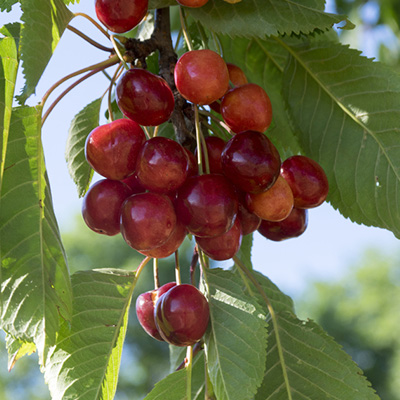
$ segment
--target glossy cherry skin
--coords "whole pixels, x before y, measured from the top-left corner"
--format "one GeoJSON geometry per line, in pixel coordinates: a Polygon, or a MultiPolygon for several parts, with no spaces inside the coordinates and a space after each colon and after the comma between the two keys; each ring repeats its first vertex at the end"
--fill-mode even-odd
{"type": "Polygon", "coordinates": [[[97,17],[109,30],[115,33],[123,33],[132,30],[135,26],[139,24],[146,14],[148,9],[148,0],[95,0],[95,9],[97,17]]]}
{"type": "Polygon", "coordinates": [[[122,182],[129,186],[132,192],[131,194],[133,194],[144,193],[146,190],[146,188],[140,184],[135,174],[134,174],[122,180],[122,182]]]}
{"type": "Polygon", "coordinates": [[[130,188],[122,182],[108,179],[105,179],[98,181],[90,187],[83,200],[82,207],[82,215],[85,222],[89,228],[96,232],[110,236],[114,236],[120,232],[120,212],[123,202],[132,194],[130,188]]]}
{"type": "Polygon", "coordinates": [[[308,222],[308,210],[302,209],[293,208],[291,212],[287,218],[281,221],[277,222],[262,220],[261,224],[258,230],[260,234],[268,239],[275,241],[282,241],[288,239],[297,237],[301,235],[306,230],[308,222]]]}
{"type": "Polygon", "coordinates": [[[170,289],[175,286],[176,286],[176,282],[171,282],[164,285],[157,289],[140,294],[137,298],[136,303],[136,313],[138,320],[140,324],[147,333],[154,338],[160,341],[164,341],[160,335],[155,324],[154,313],[155,304],[160,297],[170,289]]]}
{"type": "Polygon", "coordinates": [[[281,163],[279,153],[271,141],[263,133],[252,131],[246,131],[235,135],[228,141],[222,153],[222,163],[224,174],[237,187],[246,192],[253,193],[263,192],[273,185],[275,181],[279,176],[281,163]]]}
{"type": "Polygon", "coordinates": [[[237,218],[240,223],[243,236],[250,234],[257,230],[261,223],[261,219],[247,208],[246,201],[246,193],[244,192],[238,191],[239,206],[237,218]]]}
{"type": "Polygon", "coordinates": [[[227,125],[231,128],[234,133],[238,133],[247,130],[252,130],[260,132],[264,132],[270,125],[272,121],[272,106],[269,97],[263,88],[255,84],[249,83],[229,90],[222,99],[220,110],[223,118],[227,125]]]}
{"type": "Polygon", "coordinates": [[[171,288],[163,295],[159,299],[156,304],[154,314],[157,328],[162,338],[170,344],[177,346],[189,346],[194,344],[200,340],[206,331],[209,321],[209,306],[206,298],[196,287],[188,284],[182,284],[171,288]]]}
{"type": "Polygon", "coordinates": [[[188,175],[189,165],[189,159],[183,147],[178,143],[170,139],[163,137],[153,137],[144,143],[138,156],[136,166],[136,173],[139,183],[150,191],[165,193],[173,191],[179,188],[185,181],[188,175]]]}
{"type": "Polygon", "coordinates": [[[117,104],[124,115],[141,125],[148,126],[156,126],[168,121],[174,109],[174,97],[172,92],[166,81],[161,77],[143,69],[138,68],[134,68],[125,72],[118,81],[116,87],[116,98],[117,104]]]}
{"type": "Polygon", "coordinates": [[[175,85],[182,96],[190,102],[201,105],[209,104],[223,96],[229,86],[229,76],[228,69],[225,62],[219,54],[213,51],[207,49],[190,51],[185,53],[181,56],[176,64],[174,72],[175,85]]]}
{"type": "Polygon", "coordinates": [[[209,0],[177,0],[177,3],[184,6],[192,8],[197,8],[202,6],[206,4],[209,0]]]}
{"type": "Polygon", "coordinates": [[[88,162],[95,171],[106,178],[116,180],[121,180],[134,173],[137,157],[140,149],[146,138],[142,128],[135,122],[128,119],[119,119],[110,123],[96,127],[87,137],[85,145],[85,155],[88,162]]]}
{"type": "Polygon", "coordinates": [[[299,155],[291,156],[283,162],[281,168],[281,175],[285,178],[292,190],[294,197],[294,203],[296,208],[313,208],[318,206],[324,202],[328,194],[329,189],[329,185],[327,177],[322,167],[315,161],[307,157],[299,155]]]}
{"type": "Polygon", "coordinates": [[[218,174],[206,174],[204,175],[191,177],[186,182],[178,191],[177,199],[175,204],[178,217],[186,226],[189,232],[197,236],[204,237],[210,237],[220,235],[228,231],[231,227],[237,214],[238,206],[237,196],[234,188],[230,182],[223,176],[218,174]]]}
{"type": "MultiPolygon", "coordinates": [[[[210,173],[215,173],[222,174],[223,172],[221,157],[222,152],[225,147],[226,143],[223,139],[215,136],[210,136],[205,138],[205,140],[207,151],[209,167],[210,173]]],[[[204,151],[202,151],[202,160],[204,166],[205,162],[204,151]]],[[[194,155],[197,157],[197,148],[194,155]]]]}
{"type": "Polygon", "coordinates": [[[279,176],[272,187],[263,192],[254,194],[248,193],[246,196],[246,204],[248,209],[263,220],[276,221],[280,221],[288,217],[293,207],[294,201],[292,192],[289,185],[283,177],[279,176]]]}
{"type": "Polygon", "coordinates": [[[172,203],[168,196],[161,194],[148,192],[130,196],[123,204],[121,210],[121,232],[127,244],[136,250],[141,251],[146,251],[162,245],[166,242],[175,230],[177,221],[175,211],[172,203]]]}
{"type": "Polygon", "coordinates": [[[209,257],[214,260],[219,261],[227,260],[233,257],[238,251],[240,247],[242,239],[242,233],[240,221],[237,217],[232,227],[225,233],[221,235],[210,238],[206,238],[196,237],[196,241],[198,245],[203,251],[209,257]]]}

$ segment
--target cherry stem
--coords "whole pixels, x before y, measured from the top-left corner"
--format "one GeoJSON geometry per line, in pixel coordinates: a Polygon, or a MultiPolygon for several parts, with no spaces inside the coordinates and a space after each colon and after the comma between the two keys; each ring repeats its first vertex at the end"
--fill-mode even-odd
{"type": "Polygon", "coordinates": [[[95,47],[101,50],[103,50],[111,53],[112,51],[113,53],[113,48],[106,47],[92,39],[76,28],[72,26],[68,25],[67,28],[68,29],[76,34],[86,41],[91,44],[95,47]]]}
{"type": "Polygon", "coordinates": [[[180,13],[180,19],[182,30],[183,35],[185,39],[185,41],[189,51],[191,51],[193,50],[192,43],[189,32],[188,32],[186,24],[186,19],[184,11],[182,7],[180,5],[179,9],[180,13]]]}
{"type": "Polygon", "coordinates": [[[152,137],[147,127],[146,126],[142,126],[143,129],[148,140],[149,139],[152,137]]]}
{"type": "Polygon", "coordinates": [[[204,171],[203,168],[203,161],[202,154],[204,154],[205,166],[205,170],[208,175],[210,172],[209,170],[208,153],[203,134],[202,134],[199,121],[199,113],[198,108],[196,104],[194,104],[195,122],[196,138],[197,150],[197,155],[198,169],[199,175],[202,175],[204,171]]]}
{"type": "Polygon", "coordinates": [[[219,125],[229,133],[233,136],[235,134],[226,124],[213,114],[212,113],[205,110],[201,110],[200,113],[200,114],[208,117],[212,119],[219,125]]]}
{"type": "Polygon", "coordinates": [[[155,258],[153,260],[153,268],[154,284],[154,288],[157,289],[160,287],[160,284],[158,270],[158,260],[159,259],[155,258]]]}
{"type": "Polygon", "coordinates": [[[138,279],[142,271],[146,265],[152,258],[153,257],[147,256],[141,262],[135,271],[136,280],[137,279],[138,279]]]}
{"type": "MultiPolygon", "coordinates": [[[[193,345],[193,359],[203,348],[203,343],[201,340],[193,345]]],[[[186,365],[187,361],[186,357],[176,369],[175,371],[176,371],[183,369],[186,365]]]]}
{"type": "Polygon", "coordinates": [[[122,63],[120,63],[115,72],[110,80],[110,84],[108,90],[108,103],[109,119],[110,121],[114,121],[114,118],[112,108],[112,98],[111,100],[112,93],[112,89],[118,77],[122,70],[122,63]]]}
{"type": "Polygon", "coordinates": [[[179,258],[178,254],[178,250],[176,251],[175,252],[175,268],[176,284],[179,285],[183,282],[181,280],[180,267],[179,258]]]}
{"type": "Polygon", "coordinates": [[[191,384],[192,376],[193,356],[193,346],[189,346],[187,347],[186,364],[187,380],[186,397],[187,400],[191,400],[191,384]]]}
{"type": "Polygon", "coordinates": [[[120,48],[118,44],[115,40],[115,39],[114,35],[110,35],[110,39],[113,45],[115,51],[125,68],[127,70],[129,70],[130,69],[125,60],[123,56],[120,51],[120,48]]]}
{"type": "Polygon", "coordinates": [[[110,35],[108,33],[100,24],[87,14],[78,12],[74,14],[74,17],[79,16],[81,16],[87,19],[98,29],[109,39],[110,39],[110,35]]]}

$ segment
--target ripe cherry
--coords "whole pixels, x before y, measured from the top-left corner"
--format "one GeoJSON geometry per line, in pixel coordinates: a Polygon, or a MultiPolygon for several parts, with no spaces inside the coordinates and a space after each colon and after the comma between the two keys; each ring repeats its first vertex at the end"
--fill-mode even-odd
{"type": "Polygon", "coordinates": [[[222,162],[224,174],[237,187],[246,192],[253,193],[258,193],[266,190],[271,187],[279,175],[281,162],[279,154],[272,142],[263,133],[252,131],[246,131],[235,135],[228,141],[222,153],[222,162]]]}
{"type": "Polygon", "coordinates": [[[146,188],[140,184],[135,174],[133,174],[128,177],[122,180],[125,184],[129,186],[132,192],[132,194],[144,193],[146,190],[146,188]]]}
{"type": "Polygon", "coordinates": [[[176,227],[176,214],[172,203],[168,196],[161,194],[148,192],[130,196],[123,204],[121,210],[121,232],[128,245],[139,251],[146,251],[163,245],[173,233],[176,227]]]}
{"type": "Polygon", "coordinates": [[[189,165],[189,159],[183,147],[175,141],[164,137],[153,137],[144,143],[138,156],[136,166],[136,173],[139,183],[150,191],[165,193],[173,191],[179,188],[185,181],[188,175],[189,165]]]}
{"type": "Polygon", "coordinates": [[[85,222],[89,228],[96,232],[110,236],[117,235],[120,231],[120,219],[121,207],[123,203],[131,194],[130,188],[122,182],[108,179],[103,179],[92,185],[84,197],[82,205],[82,214],[85,222]]]}
{"type": "Polygon", "coordinates": [[[95,9],[97,17],[108,29],[115,33],[123,33],[129,31],[139,24],[146,14],[148,9],[148,0],[95,0],[95,9]]]}
{"type": "MultiPolygon", "coordinates": [[[[216,136],[210,136],[205,138],[205,140],[207,151],[210,173],[215,173],[222,174],[223,172],[221,157],[222,152],[225,147],[226,143],[224,140],[216,136]]],[[[205,161],[204,152],[202,148],[202,160],[204,165],[205,161]]],[[[197,149],[196,147],[195,155],[197,156],[197,149]]]]}
{"type": "Polygon", "coordinates": [[[242,235],[244,236],[252,233],[257,230],[261,223],[261,219],[247,208],[246,201],[246,197],[245,199],[246,193],[244,192],[238,191],[239,206],[238,211],[237,219],[238,219],[241,225],[242,235]]]}
{"type": "Polygon", "coordinates": [[[223,96],[229,86],[229,76],[228,69],[225,62],[219,54],[213,51],[206,49],[201,50],[195,50],[184,53],[179,59],[175,66],[174,77],[176,86],[181,95],[190,102],[201,105],[209,104],[223,96]]]}
{"type": "Polygon", "coordinates": [[[285,178],[292,190],[294,197],[294,206],[297,208],[313,208],[318,206],[324,202],[327,196],[329,189],[329,184],[325,173],[321,166],[315,161],[307,157],[299,155],[291,156],[283,162],[281,168],[281,175],[285,178]]]}
{"type": "Polygon", "coordinates": [[[177,346],[189,346],[194,344],[200,340],[204,334],[207,328],[209,320],[209,306],[207,300],[201,292],[194,286],[187,284],[182,284],[173,287],[160,297],[156,304],[154,314],[157,328],[162,338],[170,344],[177,346]]]}
{"type": "Polygon", "coordinates": [[[248,130],[252,130],[260,132],[264,132],[270,126],[272,119],[272,107],[269,97],[263,88],[255,84],[249,83],[229,90],[225,95],[222,100],[220,109],[222,117],[228,126],[236,133],[248,130]]]}
{"type": "Polygon", "coordinates": [[[116,87],[116,99],[118,106],[124,115],[141,125],[148,126],[157,126],[167,121],[170,117],[174,109],[174,97],[172,92],[166,81],[161,77],[143,69],[138,68],[134,68],[125,72],[118,81],[116,87]]]}
{"type": "Polygon", "coordinates": [[[164,285],[157,289],[140,294],[137,298],[136,303],[136,313],[138,320],[140,324],[147,333],[154,338],[158,340],[163,341],[163,340],[158,331],[155,322],[154,315],[154,311],[155,305],[158,299],[172,287],[176,286],[176,282],[171,282],[164,285]]]}
{"type": "Polygon", "coordinates": [[[197,8],[202,6],[206,4],[209,0],[177,0],[177,3],[184,6],[192,8],[197,8]]]}
{"type": "Polygon", "coordinates": [[[260,234],[268,239],[275,241],[280,241],[292,238],[298,237],[306,230],[308,222],[308,210],[302,209],[293,208],[291,212],[287,218],[283,220],[278,222],[274,222],[263,220],[258,230],[260,234]]]}
{"type": "Polygon", "coordinates": [[[189,178],[183,186],[178,191],[177,199],[175,204],[178,217],[187,227],[190,233],[202,237],[210,237],[220,235],[228,231],[231,227],[237,214],[238,206],[238,202],[235,190],[231,183],[224,176],[217,174],[206,174],[189,178]]]}
{"type": "Polygon", "coordinates": [[[107,124],[96,127],[88,136],[85,145],[85,153],[87,161],[96,172],[107,178],[115,180],[121,180],[134,173],[137,156],[142,145],[146,139],[145,135],[141,127],[134,121],[127,119],[119,119],[107,124]]]}

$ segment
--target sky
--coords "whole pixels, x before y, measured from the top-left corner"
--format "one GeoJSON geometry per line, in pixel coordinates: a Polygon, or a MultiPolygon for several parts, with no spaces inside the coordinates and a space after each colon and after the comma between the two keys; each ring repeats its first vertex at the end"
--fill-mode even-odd
{"type": "MultiPolygon", "coordinates": [[[[305,233],[298,238],[278,243],[266,240],[259,235],[255,235],[253,251],[252,255],[254,267],[270,278],[282,290],[294,297],[300,297],[310,281],[323,280],[332,280],[340,278],[350,266],[358,261],[366,249],[374,247],[386,255],[398,251],[398,241],[391,232],[381,229],[362,226],[345,219],[327,203],[318,208],[310,210],[308,227],[305,233]]],[[[62,232],[72,229],[76,214],[80,213],[82,199],[78,198],[75,186],[69,175],[65,159],[65,147],[70,123],[74,116],[90,102],[100,97],[106,89],[107,79],[101,74],[97,74],[77,87],[60,102],[47,119],[42,131],[46,163],[52,191],[55,212],[62,232]]],[[[29,105],[36,105],[48,88],[55,82],[69,73],[106,59],[108,54],[93,47],[71,32],[66,30],[37,88],[37,93],[28,100],[29,105]]],[[[88,21],[81,17],[76,17],[70,24],[108,47],[106,39],[88,21]]],[[[70,9],[75,12],[84,12],[95,18],[94,1],[82,1],[80,5],[71,5],[70,9]]],[[[0,13],[0,26],[17,18],[19,14],[14,6],[13,13],[0,13]]],[[[368,45],[365,50],[368,56],[374,56],[374,46],[368,45]]],[[[23,82],[21,74],[16,85],[20,88],[23,82]]],[[[61,92],[59,91],[52,95],[48,104],[61,92]]],[[[328,1],[328,10],[332,11],[332,3],[328,1]]]]}

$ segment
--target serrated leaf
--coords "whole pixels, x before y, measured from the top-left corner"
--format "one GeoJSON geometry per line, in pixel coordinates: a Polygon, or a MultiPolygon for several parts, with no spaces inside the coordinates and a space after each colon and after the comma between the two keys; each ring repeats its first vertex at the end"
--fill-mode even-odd
{"type": "Polygon", "coordinates": [[[306,154],[320,163],[326,171],[329,180],[330,188],[328,199],[343,215],[358,223],[385,228],[391,231],[400,238],[400,211],[398,199],[400,195],[400,126],[400,76],[383,65],[361,56],[359,52],[338,44],[319,42],[309,46],[287,47],[291,54],[284,78],[284,92],[294,120],[300,131],[299,139],[306,154]]]}
{"type": "Polygon", "coordinates": [[[77,186],[78,196],[80,197],[84,196],[89,187],[93,174],[93,170],[86,160],[85,153],[85,144],[87,137],[93,129],[99,125],[99,116],[102,98],[95,100],[83,108],[74,118],[71,123],[67,140],[66,149],[66,159],[70,175],[77,186]]]}
{"type": "Polygon", "coordinates": [[[317,29],[326,30],[343,21],[349,30],[355,26],[344,16],[323,12],[325,2],[320,0],[248,0],[233,4],[215,0],[211,0],[204,6],[197,8],[188,8],[187,13],[211,31],[215,33],[225,34],[231,37],[239,36],[251,38],[256,36],[264,39],[267,36],[274,35],[310,33],[317,29]]]}
{"type": "Polygon", "coordinates": [[[73,16],[62,0],[53,0],[49,1],[35,0],[21,0],[21,8],[23,12],[21,19],[24,23],[21,38],[21,59],[23,63],[23,71],[26,81],[21,94],[17,98],[22,105],[30,95],[34,93],[37,84],[53,53],[66,27],[73,16]]]}
{"type": "Polygon", "coordinates": [[[210,379],[213,385],[217,400],[245,400],[253,397],[262,380],[266,354],[267,337],[265,314],[254,299],[245,292],[242,280],[233,273],[219,269],[208,269],[203,271],[206,284],[206,290],[210,308],[210,326],[205,337],[205,349],[210,379]]]}
{"type": "Polygon", "coordinates": [[[324,332],[317,324],[312,321],[305,322],[298,319],[290,312],[281,312],[276,314],[277,326],[269,325],[269,343],[266,368],[263,383],[254,399],[257,400],[299,399],[316,400],[335,399],[346,400],[380,400],[374,392],[358,367],[333,339],[324,332]],[[279,354],[280,348],[282,352],[282,358],[279,354]],[[279,345],[276,341],[279,336],[279,345]]]}
{"type": "Polygon", "coordinates": [[[78,272],[71,276],[74,297],[72,322],[63,324],[60,331],[56,345],[49,353],[45,373],[45,379],[48,384],[53,400],[69,400],[78,399],[83,400],[106,399],[112,400],[115,394],[122,349],[127,326],[129,309],[133,289],[136,282],[135,274],[122,270],[102,269],[78,272]]]}
{"type": "Polygon", "coordinates": [[[11,11],[13,5],[19,2],[19,0],[0,0],[0,11],[4,11],[9,12],[11,11]]]}
{"type": "Polygon", "coordinates": [[[43,363],[49,346],[54,345],[59,325],[59,318],[69,319],[71,312],[71,290],[65,255],[53,209],[50,189],[45,167],[40,135],[41,117],[41,107],[20,107],[13,110],[0,195],[0,221],[1,295],[0,299],[1,327],[9,334],[23,342],[35,343],[38,349],[40,362],[43,363]]]}

